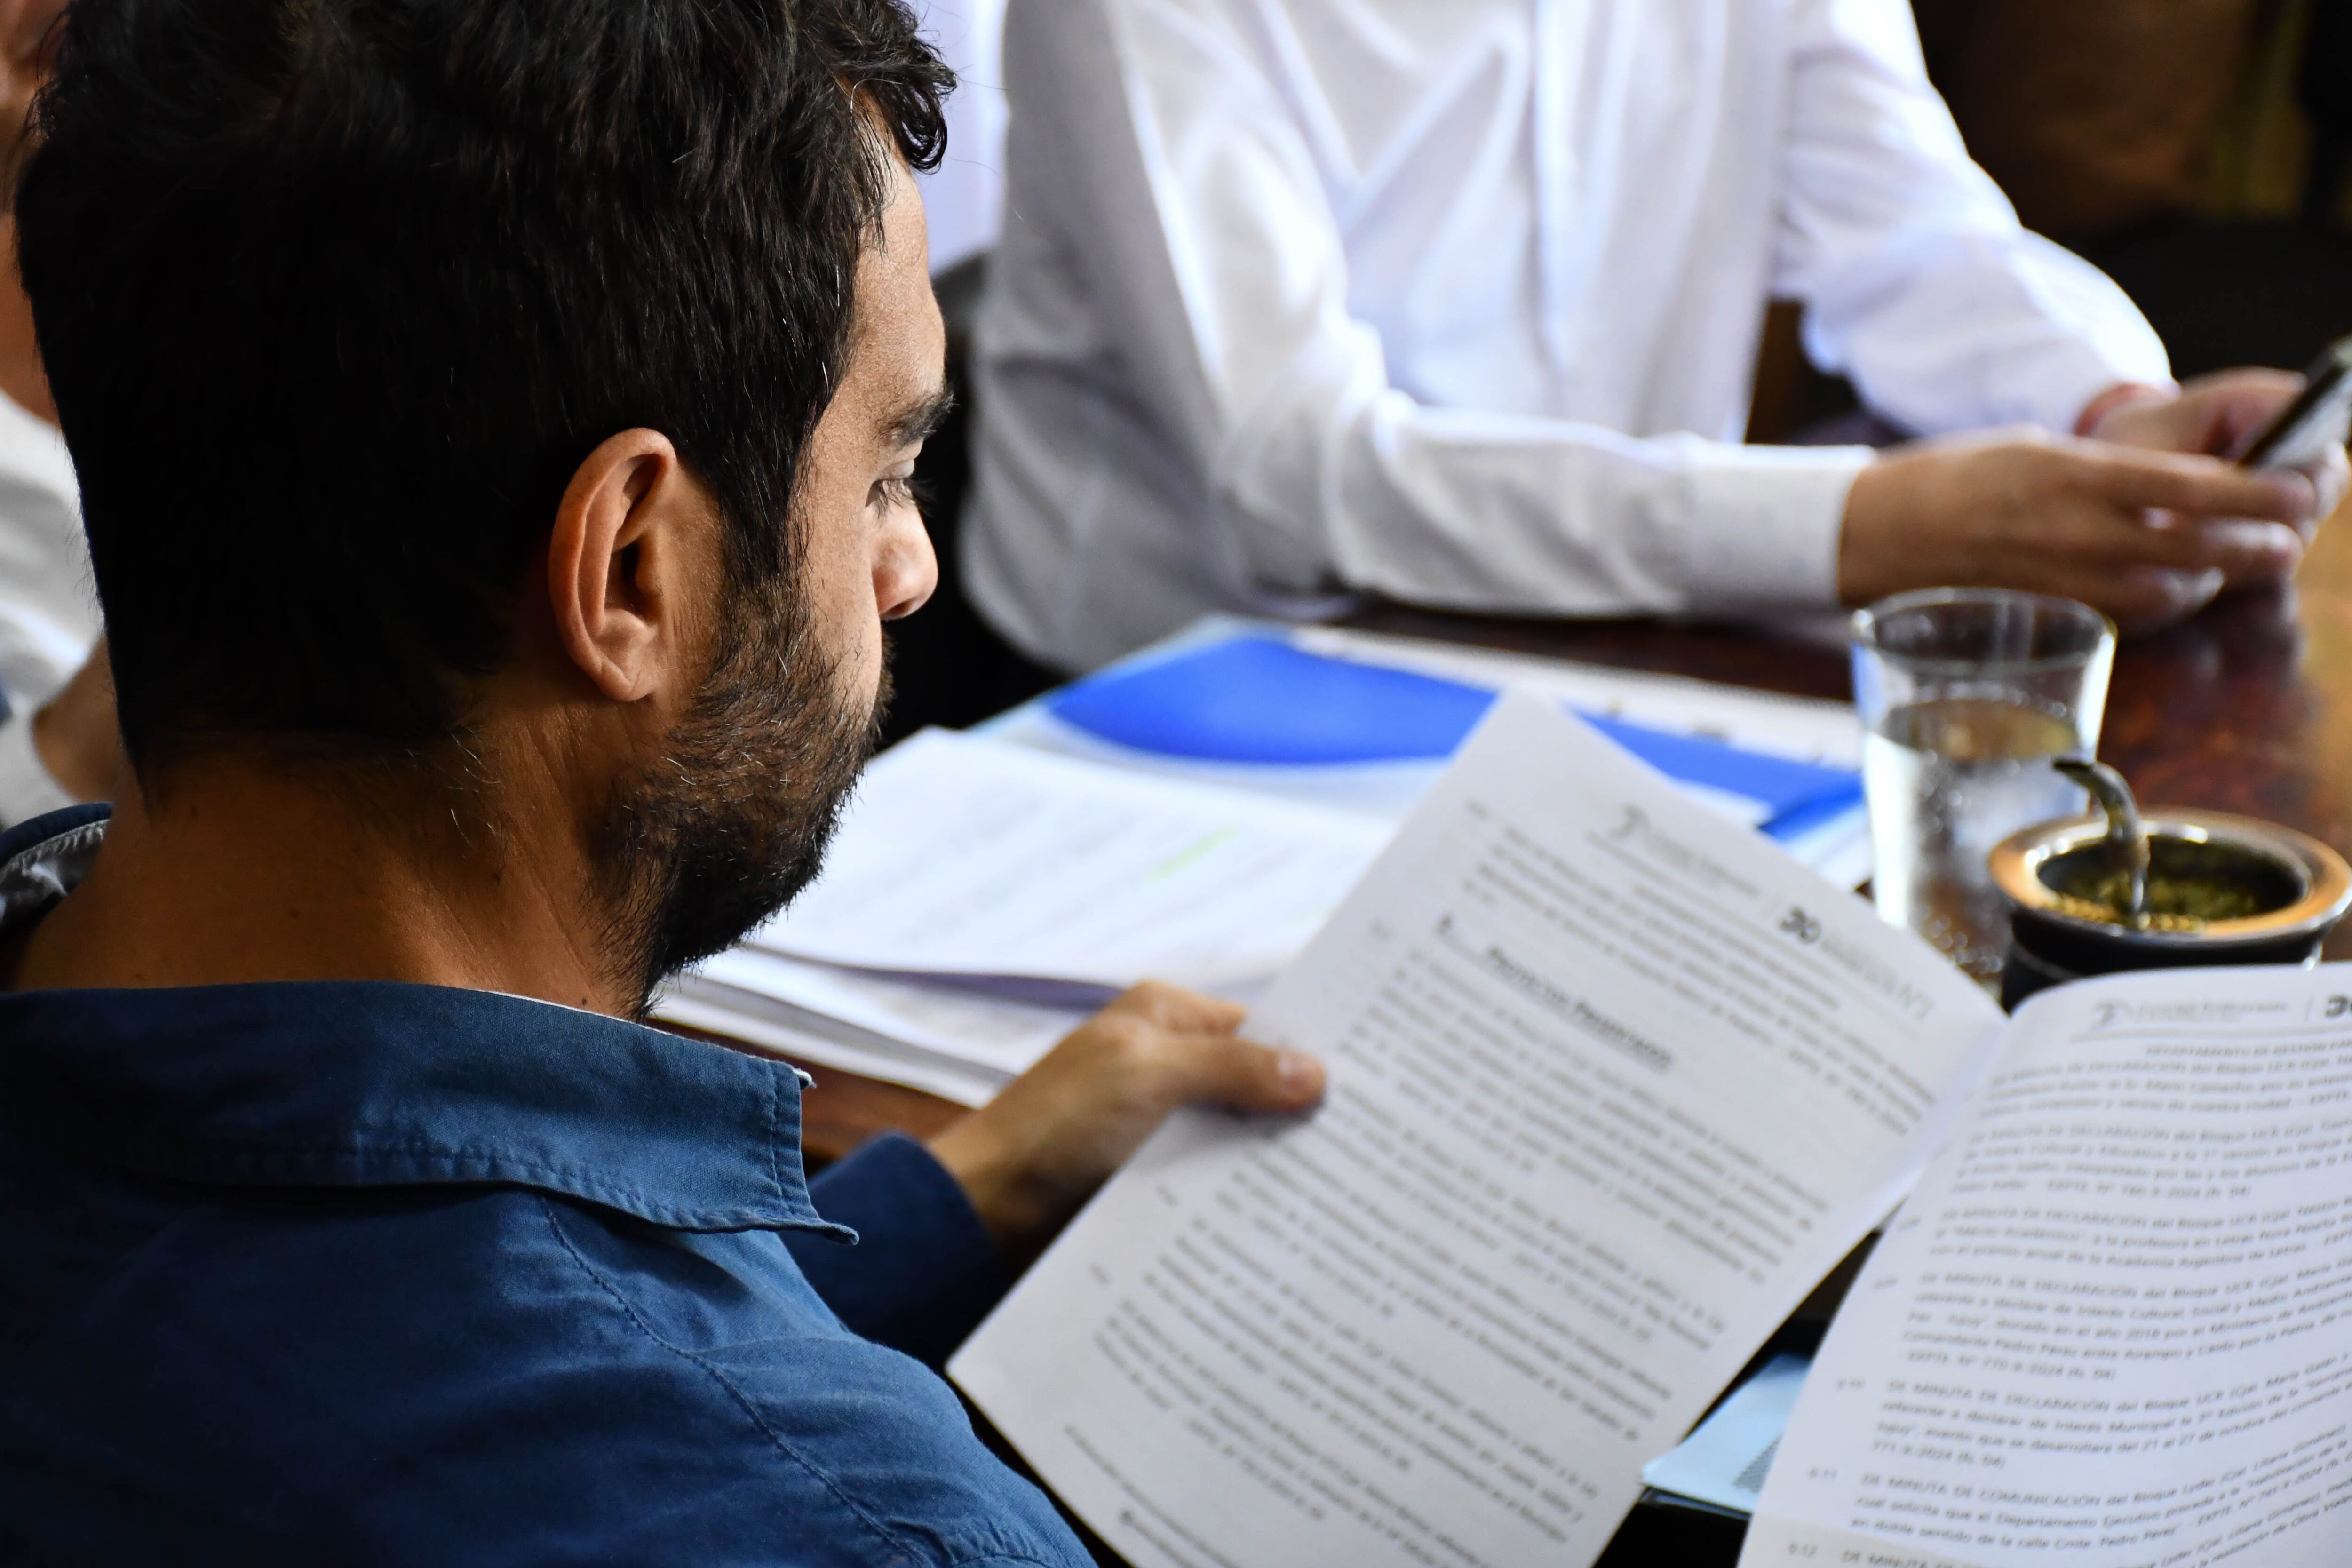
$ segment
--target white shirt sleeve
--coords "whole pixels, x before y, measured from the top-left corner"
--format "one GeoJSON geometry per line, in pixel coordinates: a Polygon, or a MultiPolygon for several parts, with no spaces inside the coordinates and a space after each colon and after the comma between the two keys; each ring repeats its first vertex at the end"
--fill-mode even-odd
{"type": "Polygon", "coordinates": [[[1806,349],[1819,365],[1850,374],[1874,409],[1926,434],[2021,422],[2069,432],[2092,397],[2119,381],[2170,385],[2168,356],[2156,333],[2120,289],[2088,263],[2023,228],[1995,183],[1969,159],[1949,111],[1928,81],[1908,0],[1794,0],[1785,184],[1774,292],[1807,301],[1806,349]]]}
{"type": "Polygon", "coordinates": [[[73,468],[57,430],[0,395],[0,689],[9,710],[0,724],[0,826],[76,803],[51,777],[32,742],[33,714],[59,690],[86,660],[100,629],[83,537],[73,468]]]}
{"type": "Polygon", "coordinates": [[[1051,6],[1014,5],[1007,69],[1035,50],[1066,178],[1074,234],[1104,321],[1117,322],[1127,369],[1218,505],[1222,540],[1248,578],[1271,590],[1311,592],[1339,584],[1449,608],[1590,616],[1830,603],[1845,492],[1869,453],[1856,448],[1758,450],[1684,435],[1641,440],[1593,426],[1424,405],[1390,384],[1378,331],[1350,313],[1344,244],[1309,147],[1274,88],[1213,16],[1171,0],[1068,0],[1051,6]]]}

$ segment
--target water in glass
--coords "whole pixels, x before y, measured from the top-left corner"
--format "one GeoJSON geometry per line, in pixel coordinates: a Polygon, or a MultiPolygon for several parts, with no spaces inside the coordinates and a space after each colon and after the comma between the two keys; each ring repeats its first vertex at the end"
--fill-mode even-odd
{"type": "Polygon", "coordinates": [[[1874,897],[1882,917],[1921,933],[1966,971],[1987,984],[1997,980],[2006,952],[2009,921],[1986,865],[1992,847],[2022,827],[2081,811],[2084,794],[2049,765],[2049,758],[2084,749],[2074,725],[2063,715],[2001,698],[1948,696],[1893,708],[1865,740],[1865,772],[1872,809],[1874,897]]]}

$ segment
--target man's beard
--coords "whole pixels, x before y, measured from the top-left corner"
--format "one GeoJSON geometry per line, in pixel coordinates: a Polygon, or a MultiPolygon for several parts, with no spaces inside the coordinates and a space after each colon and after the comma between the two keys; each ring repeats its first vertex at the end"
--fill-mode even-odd
{"type": "Polygon", "coordinates": [[[775,583],[734,595],[719,656],[656,768],[617,785],[592,849],[609,912],[606,949],[643,1014],[661,982],[693,963],[726,949],[784,905],[815,877],[847,795],[876,743],[888,676],[873,700],[843,690],[838,665],[819,647],[806,607],[786,584],[775,583]]]}

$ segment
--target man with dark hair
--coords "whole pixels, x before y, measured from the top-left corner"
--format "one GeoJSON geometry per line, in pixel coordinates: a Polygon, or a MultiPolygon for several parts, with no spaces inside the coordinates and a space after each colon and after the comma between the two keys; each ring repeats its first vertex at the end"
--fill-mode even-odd
{"type": "Polygon", "coordinates": [[[78,0],[17,197],[24,277],[83,500],[135,795],[37,819],[0,838],[0,1552],[13,1560],[1083,1563],[1055,1511],[981,1448],[932,1361],[1171,1108],[1193,1101],[1296,1112],[1319,1095],[1319,1066],[1234,1038],[1234,1010],[1162,987],[1131,993],[930,1148],[887,1138],[805,1183],[792,1069],[637,1024],[661,976],[728,943],[806,882],[874,729],[884,619],[919,605],[936,571],[906,480],[941,398],[941,335],[908,169],[937,156],[943,72],[892,0],[78,0]]]}

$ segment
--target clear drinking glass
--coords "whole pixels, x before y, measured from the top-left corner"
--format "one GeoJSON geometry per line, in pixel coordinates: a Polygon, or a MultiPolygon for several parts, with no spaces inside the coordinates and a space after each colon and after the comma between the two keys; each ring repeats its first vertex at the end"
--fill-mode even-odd
{"type": "Polygon", "coordinates": [[[1874,900],[1882,919],[1917,931],[1982,984],[1997,984],[2009,942],[2005,907],[1988,873],[1991,847],[2018,829],[2085,810],[2084,793],[2048,765],[2050,757],[2095,751],[2111,671],[2116,632],[2105,616],[2084,604],[2058,597],[1998,589],[1933,589],[1895,595],[1854,614],[1852,629],[1853,685],[1865,731],[1865,787],[1873,842],[1874,900]]]}

